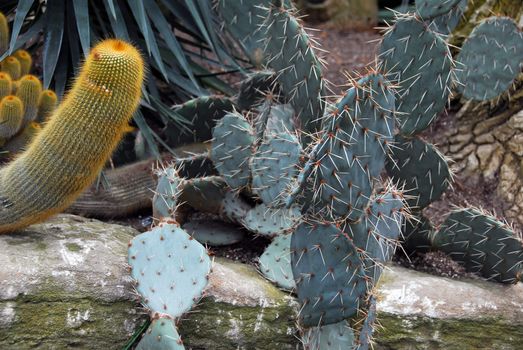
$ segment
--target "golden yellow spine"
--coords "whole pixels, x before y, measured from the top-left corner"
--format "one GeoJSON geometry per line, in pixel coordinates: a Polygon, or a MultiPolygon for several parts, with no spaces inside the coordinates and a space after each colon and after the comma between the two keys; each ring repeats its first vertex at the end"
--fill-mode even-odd
{"type": "Polygon", "coordinates": [[[0,102],[0,138],[6,140],[7,140],[14,136],[20,129],[22,124],[23,116],[23,103],[17,96],[10,95],[3,98],[0,102]]]}
{"type": "Polygon", "coordinates": [[[0,55],[1,55],[7,51],[9,47],[10,36],[9,31],[8,23],[7,19],[4,14],[0,12],[0,55]]]}
{"type": "Polygon", "coordinates": [[[21,76],[23,76],[29,74],[32,66],[32,58],[30,54],[26,51],[20,49],[15,52],[13,56],[17,58],[20,63],[21,67],[21,76]]]}
{"type": "Polygon", "coordinates": [[[13,231],[43,220],[63,210],[73,201],[94,181],[122,137],[139,103],[144,73],[144,64],[141,55],[132,45],[120,40],[108,39],[94,47],[83,66],[71,90],[50,117],[43,129],[39,132],[25,151],[0,171],[0,233],[13,231]]]}
{"type": "Polygon", "coordinates": [[[23,124],[26,125],[30,122],[36,119],[38,111],[38,107],[40,96],[42,92],[42,84],[39,79],[35,76],[31,75],[26,75],[20,79],[16,93],[16,96],[20,98],[23,103],[24,107],[24,115],[23,124]]]}
{"type": "Polygon", "coordinates": [[[12,80],[16,80],[20,79],[21,75],[21,65],[17,58],[13,56],[8,56],[2,61],[0,66],[2,71],[7,73],[11,76],[12,80]]]}
{"type": "Polygon", "coordinates": [[[44,90],[41,94],[39,99],[37,121],[40,122],[44,122],[52,112],[56,109],[57,103],[57,97],[53,90],[44,90]]]}
{"type": "Polygon", "coordinates": [[[6,96],[11,95],[12,91],[12,80],[9,74],[2,72],[0,72],[0,99],[1,99],[6,96]]]}

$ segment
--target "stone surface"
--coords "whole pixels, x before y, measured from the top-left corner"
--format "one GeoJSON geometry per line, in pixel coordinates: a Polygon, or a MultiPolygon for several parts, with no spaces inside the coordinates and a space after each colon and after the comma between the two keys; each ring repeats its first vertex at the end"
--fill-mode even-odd
{"type": "Polygon", "coordinates": [[[130,278],[125,264],[128,241],[137,233],[134,229],[69,215],[59,215],[45,223],[31,226],[25,230],[17,233],[0,235],[0,349],[65,349],[73,347],[80,349],[119,349],[130,337],[143,318],[135,304],[130,278]]]}
{"type": "MultiPolygon", "coordinates": [[[[126,266],[127,243],[136,232],[132,229],[69,215],[61,215],[44,224],[35,225],[20,233],[0,236],[0,349],[120,349],[137,327],[142,324],[144,316],[139,307],[133,300],[133,293],[126,266]]],[[[505,350],[521,349],[523,342],[523,284],[508,286],[477,280],[452,280],[392,266],[385,271],[378,287],[378,313],[382,327],[377,336],[376,350],[500,349],[505,350]]],[[[200,350],[300,349],[295,319],[298,306],[295,299],[266,282],[254,267],[216,258],[206,296],[199,305],[181,320],[180,333],[187,349],[200,350]]]]}

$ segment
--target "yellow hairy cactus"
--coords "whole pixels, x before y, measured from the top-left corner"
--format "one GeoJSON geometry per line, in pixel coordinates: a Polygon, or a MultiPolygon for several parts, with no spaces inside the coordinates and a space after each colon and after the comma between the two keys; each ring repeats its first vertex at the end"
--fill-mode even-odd
{"type": "Polygon", "coordinates": [[[0,55],[4,53],[4,52],[8,50],[10,37],[9,32],[8,22],[7,19],[4,14],[0,12],[0,55]]]}
{"type": "Polygon", "coordinates": [[[50,114],[56,109],[57,101],[57,96],[54,91],[50,90],[44,90],[41,94],[39,100],[38,107],[38,111],[37,122],[41,122],[45,121],[50,114]]]}
{"type": "Polygon", "coordinates": [[[20,129],[22,124],[23,116],[23,106],[22,102],[18,97],[10,95],[3,98],[0,102],[0,139],[6,140],[10,138],[16,134],[20,129]]]}
{"type": "Polygon", "coordinates": [[[17,58],[13,56],[7,56],[1,63],[1,69],[2,71],[7,73],[11,76],[12,80],[16,80],[20,79],[21,75],[21,65],[17,58]]]}
{"type": "Polygon", "coordinates": [[[31,140],[35,137],[37,133],[41,131],[41,125],[36,122],[31,122],[23,128],[23,130],[19,132],[12,138],[7,141],[2,147],[2,151],[7,151],[7,157],[11,158],[15,155],[22,150],[24,150],[31,140]]]}
{"type": "Polygon", "coordinates": [[[30,54],[26,51],[21,49],[15,52],[13,56],[18,60],[21,66],[21,76],[23,76],[29,74],[32,66],[32,58],[30,54]]]}
{"type": "Polygon", "coordinates": [[[42,84],[40,80],[36,77],[32,75],[26,75],[20,79],[17,89],[16,95],[23,102],[24,108],[24,113],[23,124],[26,125],[30,122],[36,119],[38,111],[38,106],[40,98],[42,91],[42,84]]]}
{"type": "Polygon", "coordinates": [[[40,221],[63,210],[80,195],[82,191],[94,181],[122,137],[129,127],[128,123],[137,107],[141,96],[141,87],[144,75],[144,63],[140,54],[132,45],[120,40],[110,39],[101,42],[92,49],[71,90],[24,152],[0,171],[0,233],[10,232],[40,221]]]}
{"type": "Polygon", "coordinates": [[[11,95],[11,92],[13,87],[13,83],[11,78],[9,74],[1,72],[0,73],[0,99],[6,96],[11,95]]]}

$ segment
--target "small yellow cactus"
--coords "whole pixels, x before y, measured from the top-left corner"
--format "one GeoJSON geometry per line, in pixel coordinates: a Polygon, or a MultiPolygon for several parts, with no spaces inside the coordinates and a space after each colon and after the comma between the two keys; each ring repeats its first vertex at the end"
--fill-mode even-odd
{"type": "Polygon", "coordinates": [[[38,106],[40,98],[42,91],[42,84],[40,80],[35,76],[31,75],[26,75],[20,79],[16,93],[16,96],[20,98],[23,103],[24,107],[24,114],[23,125],[26,125],[30,122],[35,120],[38,112],[38,106]]]}
{"type": "Polygon", "coordinates": [[[44,122],[47,118],[56,108],[58,100],[56,95],[54,91],[50,90],[44,90],[41,94],[39,99],[38,108],[38,115],[36,120],[39,122],[44,122]]]}
{"type": "Polygon", "coordinates": [[[15,52],[13,56],[19,60],[21,67],[21,76],[23,76],[29,74],[32,66],[32,58],[30,54],[26,51],[20,49],[15,52]]]}
{"type": "Polygon", "coordinates": [[[7,51],[9,47],[9,39],[10,41],[9,29],[7,19],[4,14],[0,12],[0,55],[1,55],[7,51]]]}
{"type": "Polygon", "coordinates": [[[0,72],[0,99],[12,94],[13,83],[11,78],[9,74],[2,72],[0,72]]]}
{"type": "Polygon", "coordinates": [[[2,71],[9,74],[11,76],[12,80],[16,80],[20,79],[21,75],[21,65],[17,58],[13,56],[8,56],[2,61],[0,66],[2,71]]]}
{"type": "Polygon", "coordinates": [[[15,136],[9,140],[6,141],[4,146],[2,147],[2,151],[8,151],[8,157],[13,158],[13,156],[26,149],[30,142],[42,129],[42,125],[36,122],[32,122],[27,125],[15,136]]]}
{"type": "Polygon", "coordinates": [[[144,74],[144,64],[140,53],[131,45],[121,40],[109,39],[101,42],[91,50],[71,90],[49,118],[47,123],[32,141],[26,150],[0,171],[0,233],[13,231],[43,220],[63,210],[73,201],[94,181],[129,126],[128,123],[138,106],[144,74]]]}
{"type": "Polygon", "coordinates": [[[23,103],[17,96],[10,95],[3,98],[0,102],[0,139],[7,140],[16,134],[20,129],[22,124],[23,116],[23,103]]]}

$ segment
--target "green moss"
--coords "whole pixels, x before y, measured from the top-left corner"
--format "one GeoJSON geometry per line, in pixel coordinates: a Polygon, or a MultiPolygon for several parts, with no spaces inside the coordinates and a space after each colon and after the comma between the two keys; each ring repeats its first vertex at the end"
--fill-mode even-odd
{"type": "Polygon", "coordinates": [[[295,323],[296,310],[286,303],[282,303],[278,305],[269,307],[240,307],[225,303],[218,303],[206,298],[195,312],[191,314],[187,320],[183,320],[180,327],[180,333],[187,347],[194,350],[204,349],[225,350],[234,349],[251,350],[296,349],[299,343],[295,323]],[[202,312],[197,311],[202,308],[202,312]]]}
{"type": "Polygon", "coordinates": [[[447,319],[443,320],[420,317],[405,317],[399,318],[395,315],[381,314],[379,318],[380,322],[383,327],[377,334],[376,338],[379,350],[415,350],[419,349],[428,350],[469,350],[494,349],[513,350],[520,349],[523,342],[523,329],[519,326],[510,324],[505,321],[498,319],[460,320],[447,319]]]}
{"type": "Polygon", "coordinates": [[[75,243],[66,243],[65,245],[68,250],[73,252],[77,252],[82,250],[82,247],[79,245],[75,243]]]}

